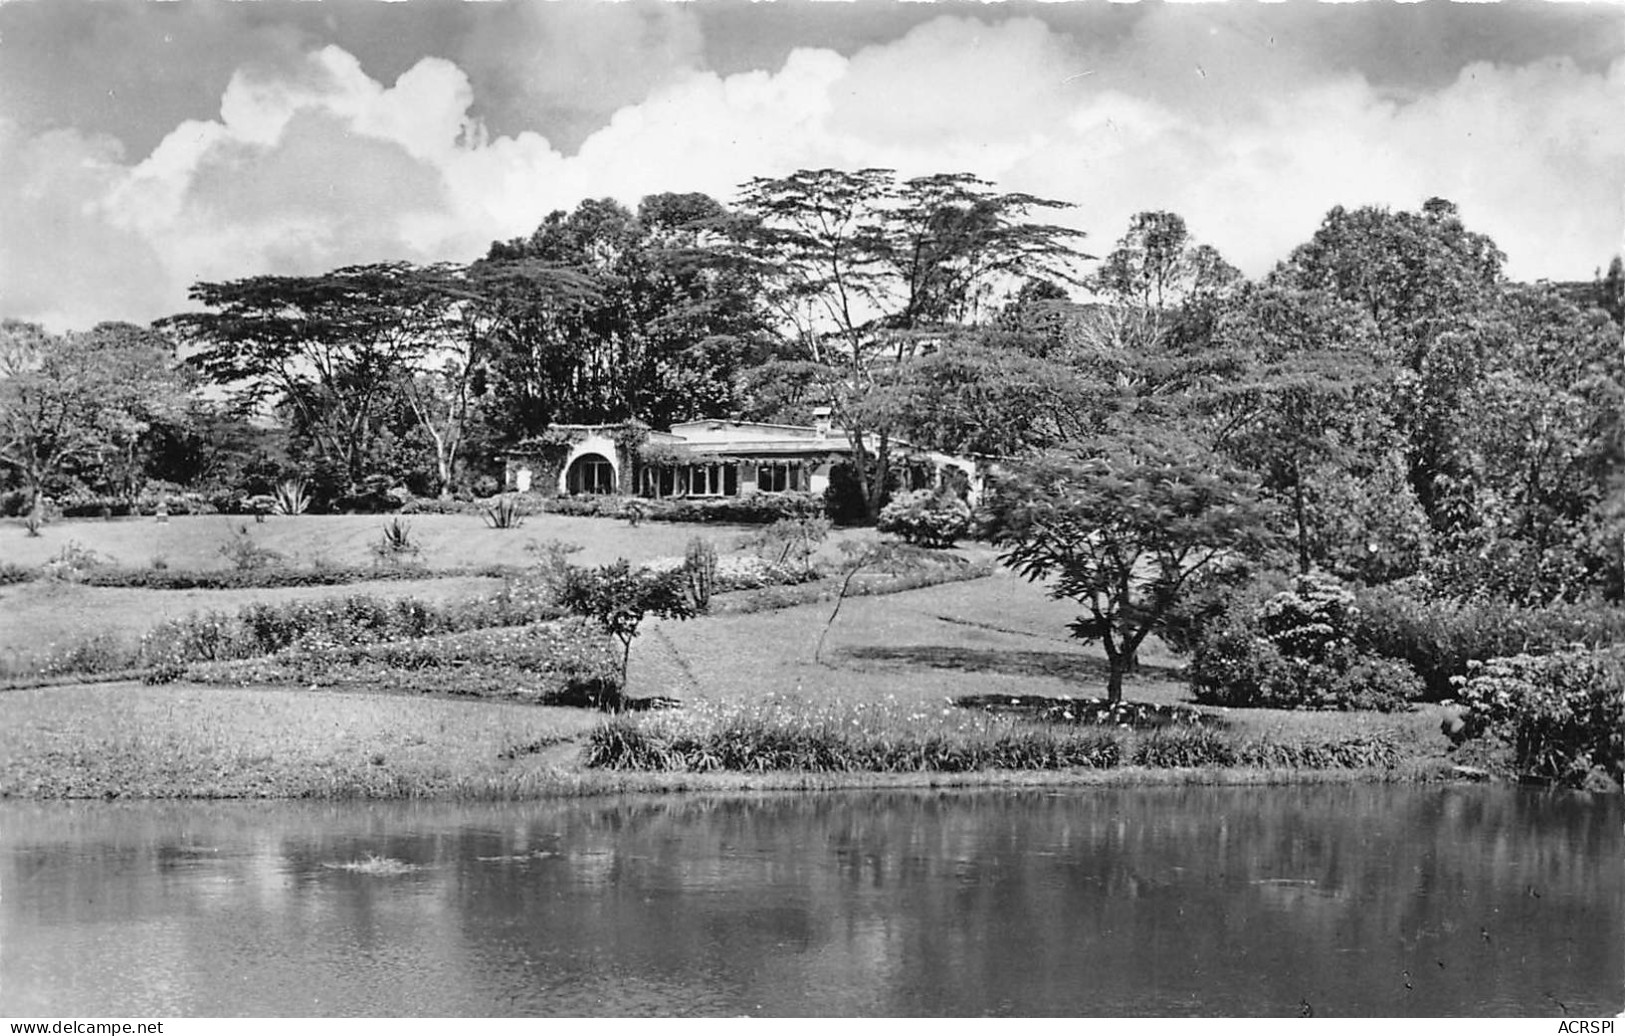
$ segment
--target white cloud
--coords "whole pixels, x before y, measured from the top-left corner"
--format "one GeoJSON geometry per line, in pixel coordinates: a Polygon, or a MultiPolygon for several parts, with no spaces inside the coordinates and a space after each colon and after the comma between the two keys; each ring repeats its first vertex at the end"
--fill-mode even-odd
{"type": "Polygon", "coordinates": [[[1078,203],[1069,218],[1105,249],[1139,209],[1170,208],[1249,273],[1260,274],[1310,233],[1333,204],[1415,207],[1432,194],[1448,197],[1509,253],[1514,276],[1584,277],[1619,244],[1625,145],[1616,125],[1625,105],[1625,57],[1601,74],[1558,61],[1518,67],[1472,65],[1447,87],[1398,104],[1354,74],[1307,73],[1274,52],[1254,59],[1245,38],[1216,51],[1188,32],[1154,65],[1144,33],[1110,53],[1021,18],[989,24],[946,16],[846,59],[829,50],[795,50],[780,69],[727,76],[667,69],[649,95],[620,109],[569,158],[536,133],[490,139],[468,114],[479,104],[462,69],[444,59],[426,58],[389,86],[370,79],[351,55],[329,46],[277,71],[240,71],[224,92],[218,120],[181,123],[143,160],[129,165],[112,141],[61,131],[4,142],[9,159],[0,175],[0,276],[7,315],[58,320],[149,319],[182,309],[190,282],[267,273],[312,273],[355,261],[473,259],[491,240],[528,234],[548,211],[607,194],[631,203],[654,190],[704,190],[727,200],[745,179],[819,166],[891,166],[907,175],[966,170],[1017,189],[1078,203]],[[1147,69],[1192,81],[1143,89],[1147,69]],[[1199,63],[1216,82],[1208,93],[1191,65],[1199,63]]]}

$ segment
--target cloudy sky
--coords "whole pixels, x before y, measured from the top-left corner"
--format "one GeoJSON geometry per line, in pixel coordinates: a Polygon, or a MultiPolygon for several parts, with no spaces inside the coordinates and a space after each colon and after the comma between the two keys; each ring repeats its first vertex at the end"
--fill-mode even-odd
{"type": "Polygon", "coordinates": [[[1625,8],[1617,4],[1319,4],[899,3],[894,0],[652,3],[287,0],[5,0],[0,3],[0,313],[67,330],[105,319],[149,320],[184,309],[189,283],[266,273],[312,273],[378,259],[473,260],[495,239],[526,235],[550,211],[590,198],[700,189],[728,201],[744,179],[814,167],[891,167],[906,175],[960,170],[1077,206],[1064,217],[1104,251],[1136,210],[1172,209],[1248,274],[1263,274],[1338,204],[1415,208],[1435,194],[1458,202],[1469,225],[1498,241],[1516,278],[1584,279],[1620,248],[1625,220],[1625,8]]]}

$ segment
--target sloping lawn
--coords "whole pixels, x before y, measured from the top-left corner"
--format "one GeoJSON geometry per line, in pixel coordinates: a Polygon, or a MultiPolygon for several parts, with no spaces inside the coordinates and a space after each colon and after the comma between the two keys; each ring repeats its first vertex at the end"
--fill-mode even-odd
{"type": "MultiPolygon", "coordinates": [[[[287,564],[305,568],[317,562],[335,565],[369,565],[375,560],[372,550],[392,516],[340,515],[268,516],[262,524],[242,516],[179,516],[161,524],[150,518],[64,520],[44,526],[39,537],[28,537],[18,522],[0,524],[0,561],[31,567],[42,565],[73,542],[120,566],[146,568],[158,557],[174,569],[225,569],[232,565],[220,549],[245,527],[256,545],[281,554],[287,564]]],[[[560,540],[583,547],[571,560],[578,565],[599,565],[624,557],[635,562],[668,556],[682,556],[689,540],[697,535],[711,540],[721,553],[732,551],[738,539],[756,530],[753,526],[644,522],[636,527],[616,519],[541,515],[528,517],[520,529],[493,529],[478,515],[405,515],[398,520],[410,526],[412,540],[420,547],[419,562],[431,569],[528,564],[527,543],[560,540]]],[[[843,539],[873,537],[873,530],[835,530],[821,553],[834,558],[843,539]]]]}
{"type": "MultiPolygon", "coordinates": [[[[722,615],[685,622],[651,621],[633,648],[627,688],[633,696],[658,694],[718,701],[746,701],[766,694],[859,697],[890,694],[898,700],[937,704],[957,695],[990,693],[1103,696],[1106,672],[1104,654],[1071,638],[1065,626],[1077,616],[1076,604],[1049,600],[1040,588],[1003,571],[990,577],[883,596],[850,598],[843,603],[816,662],[813,651],[835,605],[827,602],[747,615],[722,615]]],[[[1159,646],[1147,645],[1140,673],[1128,680],[1125,696],[1164,704],[1187,699],[1186,688],[1173,671],[1178,663],[1159,646]]]]}

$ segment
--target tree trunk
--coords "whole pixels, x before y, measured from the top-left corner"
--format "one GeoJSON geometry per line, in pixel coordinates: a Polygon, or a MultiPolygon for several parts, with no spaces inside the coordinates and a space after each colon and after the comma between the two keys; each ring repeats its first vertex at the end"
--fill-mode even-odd
{"type": "Polygon", "coordinates": [[[1307,534],[1305,497],[1301,469],[1296,474],[1294,489],[1294,507],[1297,537],[1298,558],[1300,575],[1307,575],[1310,570],[1310,561],[1307,534]]]}
{"type": "Polygon", "coordinates": [[[1110,659],[1110,664],[1107,688],[1107,698],[1109,703],[1116,704],[1122,700],[1123,679],[1126,667],[1125,660],[1121,655],[1110,659]]]}

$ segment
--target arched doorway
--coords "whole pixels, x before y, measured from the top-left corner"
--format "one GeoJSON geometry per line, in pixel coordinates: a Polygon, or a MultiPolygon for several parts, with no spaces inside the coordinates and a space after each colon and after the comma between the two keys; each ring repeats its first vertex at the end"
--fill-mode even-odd
{"type": "Polygon", "coordinates": [[[609,459],[598,453],[584,453],[571,463],[566,474],[566,490],[570,495],[591,494],[614,494],[617,488],[615,467],[609,459]]]}

